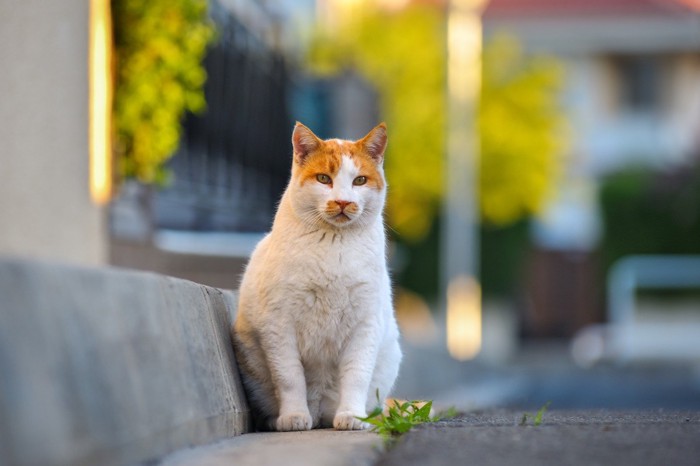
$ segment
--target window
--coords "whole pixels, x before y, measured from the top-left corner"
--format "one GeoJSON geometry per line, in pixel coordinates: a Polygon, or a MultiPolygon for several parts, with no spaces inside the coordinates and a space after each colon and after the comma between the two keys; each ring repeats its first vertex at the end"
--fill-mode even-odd
{"type": "Polygon", "coordinates": [[[630,110],[647,111],[655,110],[660,106],[661,82],[661,62],[659,58],[652,56],[620,56],[614,58],[613,62],[619,79],[620,99],[622,107],[630,110]]]}

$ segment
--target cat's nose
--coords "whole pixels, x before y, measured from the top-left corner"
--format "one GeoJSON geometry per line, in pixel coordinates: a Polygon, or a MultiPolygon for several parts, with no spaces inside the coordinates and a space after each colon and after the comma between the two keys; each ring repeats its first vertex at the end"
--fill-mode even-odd
{"type": "Polygon", "coordinates": [[[340,207],[341,211],[341,212],[351,203],[350,201],[340,200],[335,200],[335,203],[340,207]]]}

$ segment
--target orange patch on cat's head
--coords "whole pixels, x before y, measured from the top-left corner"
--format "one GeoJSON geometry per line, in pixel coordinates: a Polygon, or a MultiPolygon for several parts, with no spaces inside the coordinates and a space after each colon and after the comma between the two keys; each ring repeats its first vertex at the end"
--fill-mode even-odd
{"type": "Polygon", "coordinates": [[[342,153],[338,144],[334,141],[325,141],[319,140],[319,144],[311,151],[302,158],[298,158],[295,151],[295,161],[293,169],[293,174],[302,185],[308,181],[315,181],[318,174],[325,174],[334,179],[340,169],[342,161],[342,153]]]}
{"type": "Polygon", "coordinates": [[[365,151],[359,140],[353,144],[357,149],[351,153],[351,158],[358,167],[360,176],[364,176],[367,177],[366,186],[379,190],[383,189],[385,184],[383,175],[380,169],[381,165],[365,151]]]}
{"type": "Polygon", "coordinates": [[[387,140],[386,133],[386,125],[382,123],[369,132],[364,138],[356,141],[348,141],[333,139],[321,140],[309,129],[300,123],[296,123],[292,139],[294,150],[294,160],[292,176],[302,184],[316,180],[317,175],[325,174],[334,179],[340,169],[343,155],[350,157],[359,169],[359,176],[367,177],[366,186],[379,190],[384,188],[384,180],[381,169],[382,162],[387,140]]]}

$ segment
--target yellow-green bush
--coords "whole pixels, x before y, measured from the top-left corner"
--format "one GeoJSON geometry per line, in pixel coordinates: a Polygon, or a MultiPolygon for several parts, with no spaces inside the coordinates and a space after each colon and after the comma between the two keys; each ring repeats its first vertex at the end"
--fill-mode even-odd
{"type": "Polygon", "coordinates": [[[506,225],[538,212],[554,188],[559,178],[564,150],[564,117],[558,105],[558,95],[561,83],[562,68],[551,59],[540,57],[525,57],[515,39],[500,35],[486,45],[483,54],[482,86],[478,125],[481,148],[479,195],[483,220],[494,225],[506,225]]]}
{"type": "Polygon", "coordinates": [[[207,17],[207,0],[111,0],[116,63],[114,107],[115,152],[118,171],[122,177],[133,177],[144,183],[166,184],[169,177],[164,165],[178,147],[182,129],[181,122],[186,111],[199,112],[206,107],[203,88],[207,75],[202,63],[207,47],[214,35],[214,29],[207,17]]]}
{"type": "Polygon", "coordinates": [[[377,87],[381,95],[381,112],[389,127],[389,139],[385,167],[390,184],[388,203],[389,224],[406,238],[420,239],[427,233],[439,208],[442,190],[445,114],[445,93],[444,21],[441,14],[432,6],[416,5],[396,14],[386,13],[378,10],[368,13],[335,32],[320,31],[310,50],[309,61],[313,70],[325,74],[332,74],[353,66],[377,87]]]}
{"type": "MultiPolygon", "coordinates": [[[[444,190],[444,163],[446,132],[446,74],[445,17],[442,9],[427,4],[415,4],[396,12],[367,9],[364,13],[333,31],[319,31],[310,48],[309,65],[317,73],[329,75],[351,67],[358,69],[381,93],[381,112],[389,127],[389,142],[386,165],[390,186],[387,211],[390,225],[407,241],[420,241],[425,237],[438,213],[444,190]]],[[[560,81],[560,67],[551,60],[525,57],[514,40],[498,38],[486,44],[483,56],[483,85],[478,126],[481,144],[479,192],[482,219],[488,223],[509,224],[537,211],[556,182],[560,164],[563,118],[556,104],[560,81]]]]}

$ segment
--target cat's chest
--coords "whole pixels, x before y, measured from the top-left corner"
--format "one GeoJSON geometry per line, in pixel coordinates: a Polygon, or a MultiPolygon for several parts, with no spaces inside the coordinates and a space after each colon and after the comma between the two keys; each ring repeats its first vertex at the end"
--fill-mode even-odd
{"type": "Polygon", "coordinates": [[[367,281],[375,281],[385,268],[383,251],[373,245],[371,241],[365,241],[355,238],[346,238],[330,233],[322,233],[318,241],[313,247],[299,250],[291,265],[301,276],[304,284],[319,291],[339,292],[348,288],[367,281]]]}
{"type": "Polygon", "coordinates": [[[331,361],[340,353],[343,344],[359,325],[379,321],[382,305],[390,294],[383,247],[383,237],[343,237],[328,231],[302,237],[303,242],[287,245],[284,252],[284,259],[276,273],[281,279],[274,288],[285,295],[280,307],[288,310],[287,316],[291,318],[290,324],[296,329],[300,352],[306,362],[318,360],[331,361]]]}
{"type": "Polygon", "coordinates": [[[339,233],[319,232],[305,248],[298,246],[289,250],[287,266],[290,272],[288,278],[292,281],[291,285],[301,294],[305,304],[305,308],[316,313],[320,312],[325,313],[340,312],[379,292],[377,285],[382,282],[382,274],[386,273],[383,252],[374,248],[371,238],[353,238],[341,237],[339,233]]]}
{"type": "Polygon", "coordinates": [[[314,361],[333,361],[341,351],[342,345],[360,324],[366,324],[377,319],[382,295],[379,264],[368,255],[352,253],[347,249],[328,249],[313,260],[306,262],[302,268],[302,275],[296,289],[302,305],[295,311],[295,324],[300,352],[304,361],[310,364],[314,361]]]}

